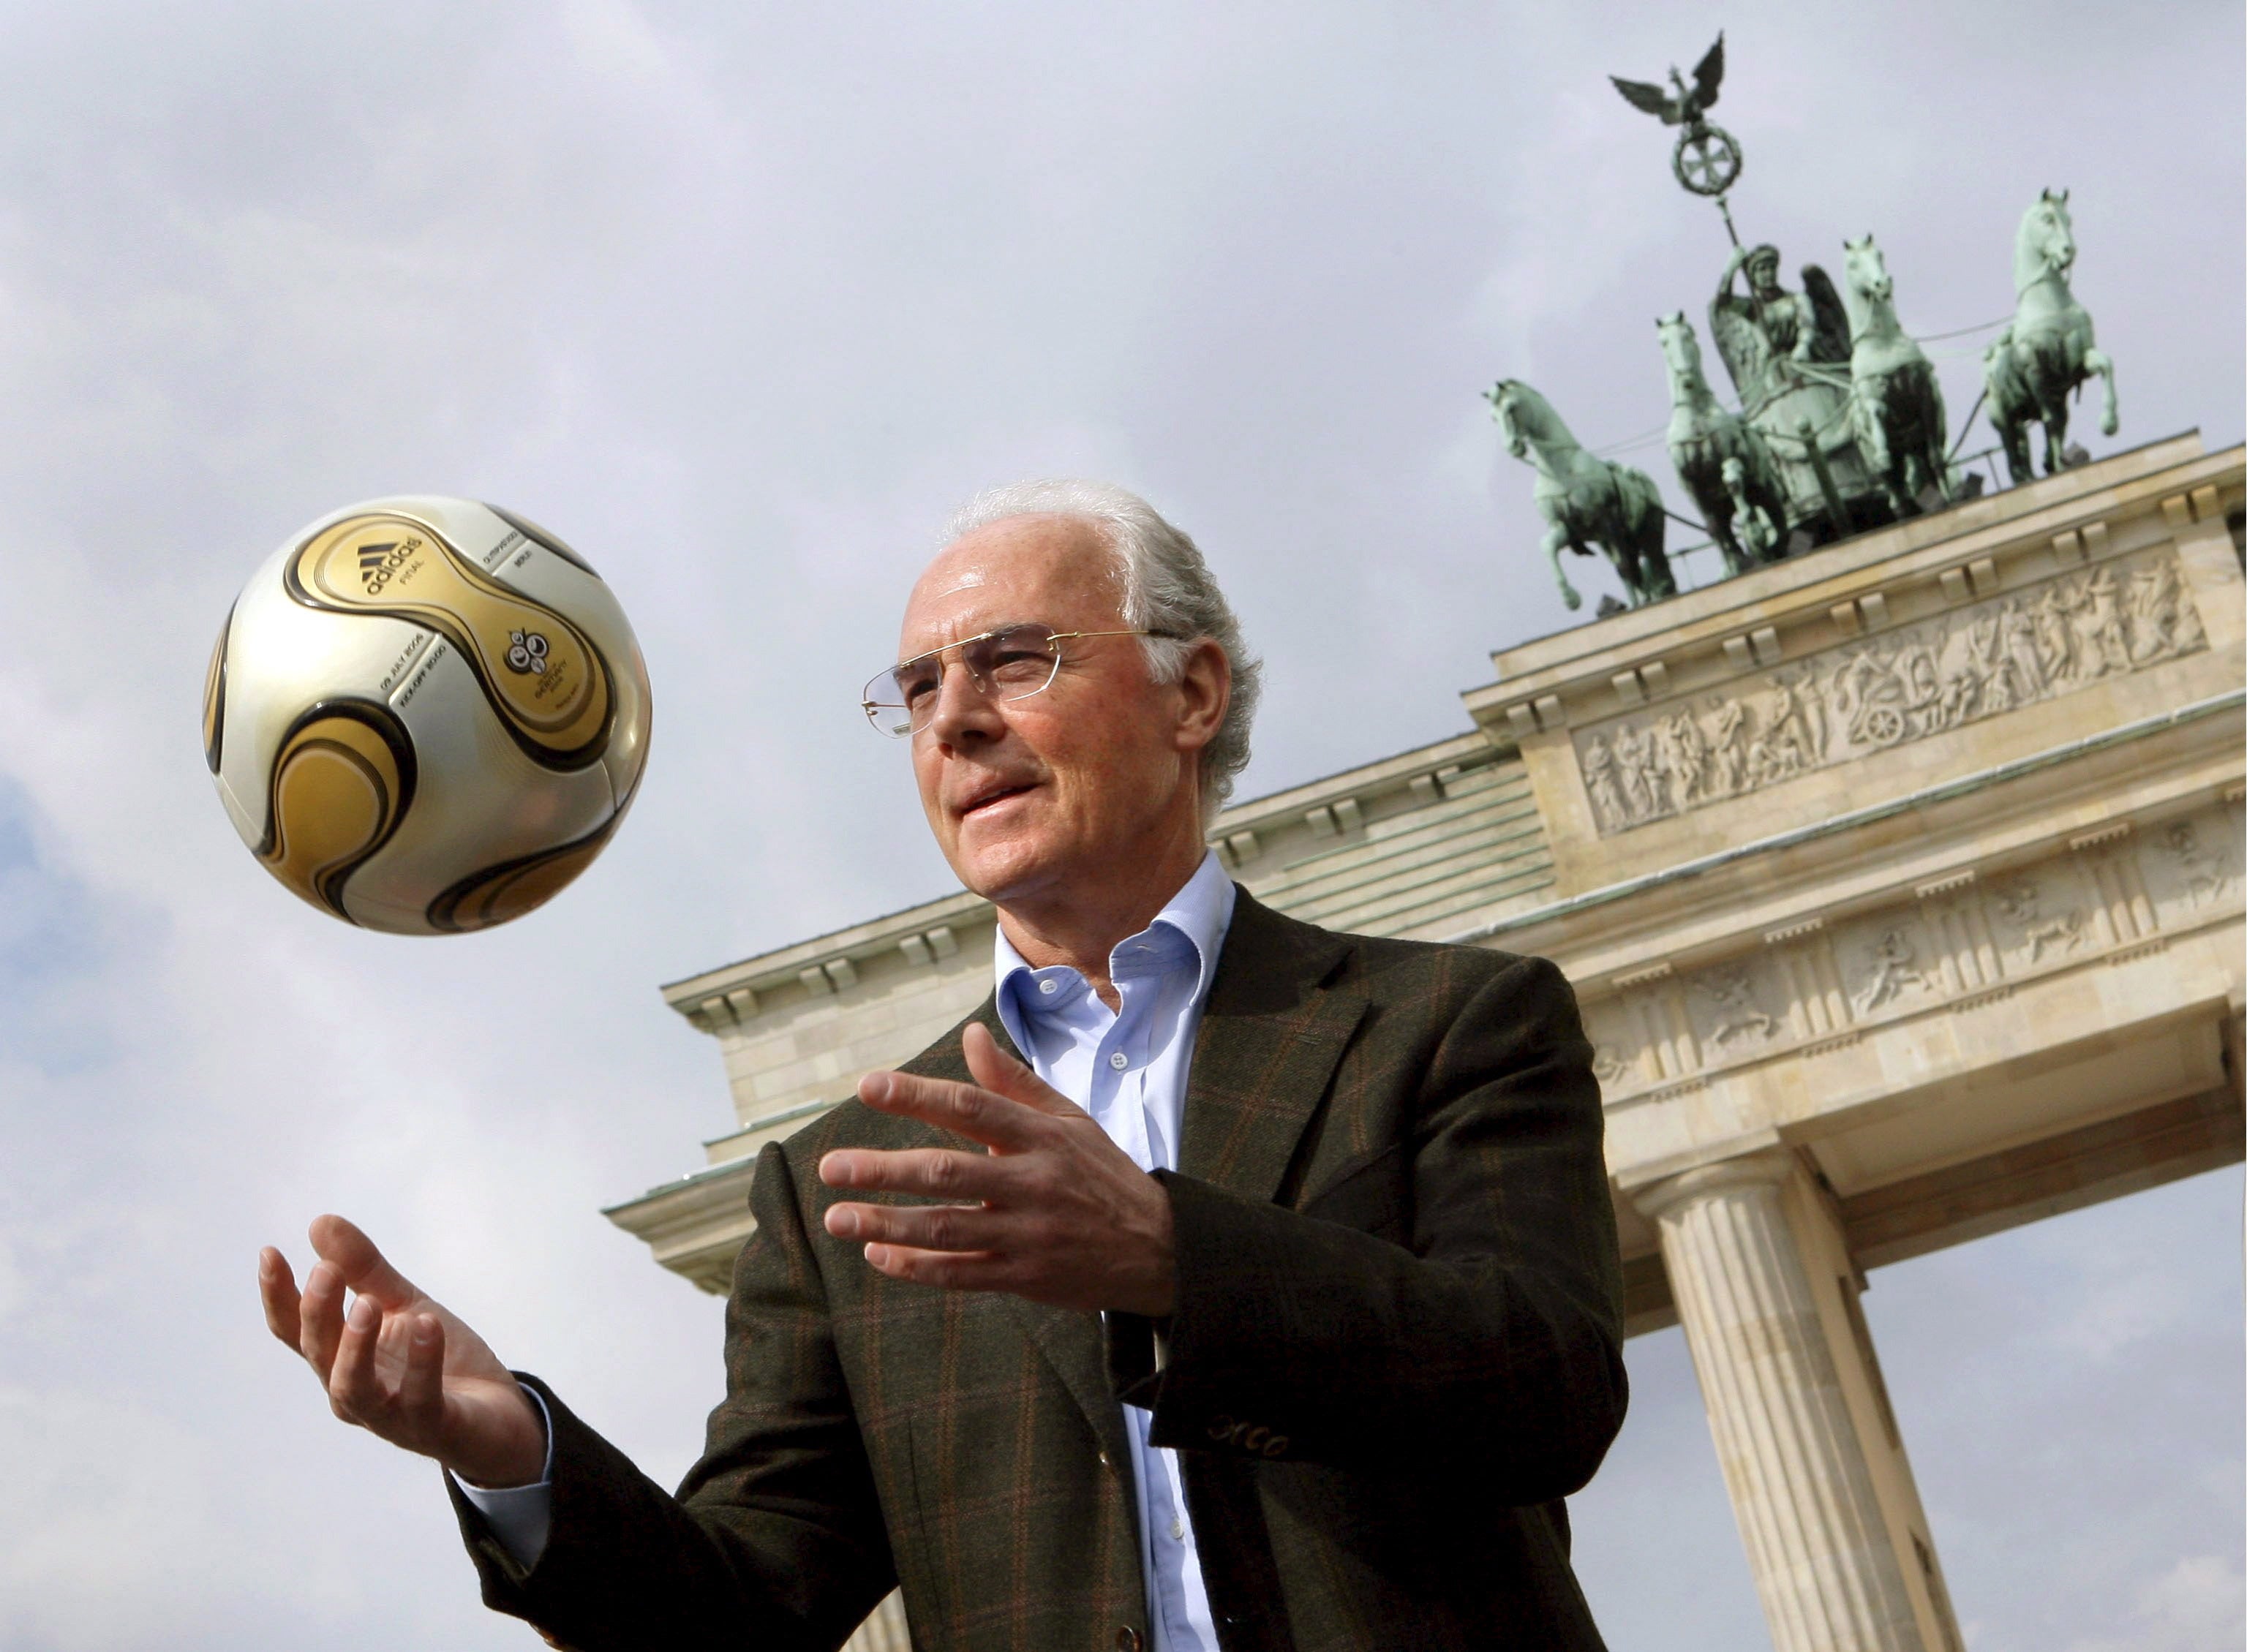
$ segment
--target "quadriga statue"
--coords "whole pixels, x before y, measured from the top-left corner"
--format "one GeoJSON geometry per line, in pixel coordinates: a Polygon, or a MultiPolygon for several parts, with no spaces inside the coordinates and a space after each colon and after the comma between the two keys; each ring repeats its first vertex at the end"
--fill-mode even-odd
{"type": "Polygon", "coordinates": [[[1666,521],[1655,483],[1642,471],[1595,457],[1583,449],[1541,394],[1520,380],[1500,379],[1485,395],[1509,452],[1535,468],[1534,502],[1548,525],[1542,542],[1564,603],[1574,611],[1581,598],[1567,579],[1559,555],[1563,547],[1588,556],[1595,544],[1614,565],[1634,607],[1676,594],[1675,582],[1664,554],[1666,521]]]}
{"type": "Polygon", "coordinates": [[[1984,363],[1991,419],[2005,447],[2011,480],[2017,485],[2032,479],[2029,426],[2040,421],[2046,429],[2046,473],[2055,473],[2066,464],[2067,399],[2093,373],[2104,381],[2101,433],[2112,437],[2120,427],[2112,359],[2095,348],[2092,317],[2073,297],[2068,281],[2077,250],[2065,190],[2046,189],[2025,214],[2017,234],[2013,263],[2018,309],[2012,320],[1986,350],[1984,363]]]}
{"type": "Polygon", "coordinates": [[[1784,485],[1764,437],[1744,420],[1723,407],[1707,383],[1697,335],[1681,310],[1656,322],[1669,377],[1673,409],[1667,435],[1668,452],[1682,483],[1697,505],[1731,575],[1782,555],[1788,529],[1784,485]]]}
{"type": "Polygon", "coordinates": [[[1900,517],[1950,502],[1952,493],[1948,455],[1947,413],[1933,365],[1897,320],[1892,278],[1871,233],[1857,241],[1845,241],[1845,288],[1851,320],[1851,416],[1858,447],[1894,513],[1900,517]]]}

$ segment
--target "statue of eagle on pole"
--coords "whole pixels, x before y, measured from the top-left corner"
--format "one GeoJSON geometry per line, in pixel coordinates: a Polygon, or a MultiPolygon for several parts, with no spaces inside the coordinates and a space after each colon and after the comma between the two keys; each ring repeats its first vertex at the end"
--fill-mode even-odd
{"type": "Polygon", "coordinates": [[[1689,136],[1704,127],[1703,113],[1717,104],[1724,71],[1724,44],[1722,32],[1695,69],[1692,86],[1689,89],[1674,65],[1668,74],[1672,90],[1667,91],[1659,85],[1610,76],[1611,81],[1624,99],[1638,108],[1660,118],[1665,126],[1685,126],[1689,136]]]}
{"type": "Polygon", "coordinates": [[[1724,43],[1722,33],[1697,65],[1690,88],[1674,65],[1670,71],[1670,87],[1611,76],[1610,79],[1623,98],[1637,108],[1658,117],[1665,125],[1683,127],[1672,154],[1673,172],[1681,186],[1697,196],[1721,198],[1738,176],[1742,157],[1738,143],[1730,134],[1704,119],[1704,113],[1717,103],[1724,72],[1724,43]]]}

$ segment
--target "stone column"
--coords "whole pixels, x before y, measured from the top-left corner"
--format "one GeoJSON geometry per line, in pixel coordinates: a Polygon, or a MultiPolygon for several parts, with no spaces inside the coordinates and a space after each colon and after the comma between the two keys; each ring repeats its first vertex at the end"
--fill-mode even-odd
{"type": "Polygon", "coordinates": [[[1884,1506],[1877,1469],[1835,1355],[1837,1339],[1788,1209],[1790,1193],[1800,1200],[1807,1180],[1791,1151],[1774,1147],[1686,1171],[1639,1191],[1636,1203],[1659,1224],[1662,1251],[1756,1584],[1779,1652],[1945,1652],[1948,1611],[1927,1623],[1929,1588],[1907,1582],[1895,1524],[1884,1506]]]}

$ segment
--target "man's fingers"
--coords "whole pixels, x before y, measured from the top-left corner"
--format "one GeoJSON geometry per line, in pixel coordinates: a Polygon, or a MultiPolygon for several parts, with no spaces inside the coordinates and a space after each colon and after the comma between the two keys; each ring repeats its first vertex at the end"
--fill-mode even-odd
{"type": "Polygon", "coordinates": [[[363,1295],[355,1300],[345,1320],[327,1380],[331,1405],[340,1417],[364,1423],[378,1416],[385,1408],[375,1367],[375,1355],[384,1315],[374,1301],[363,1295]]]}
{"type": "Polygon", "coordinates": [[[879,1110],[921,1120],[1004,1152],[1025,1151],[1041,1140],[1042,1110],[974,1085],[892,1072],[876,1072],[863,1077],[857,1089],[861,1102],[879,1110]]]}
{"type": "Polygon", "coordinates": [[[308,1234],[318,1254],[335,1267],[353,1293],[371,1296],[385,1308],[404,1308],[422,1294],[392,1266],[361,1229],[344,1218],[331,1214],[318,1216],[311,1224],[308,1234]]]}
{"type": "Polygon", "coordinates": [[[442,1374],[445,1344],[443,1327],[436,1314],[415,1314],[408,1331],[406,1364],[397,1398],[399,1408],[420,1429],[434,1433],[442,1413],[442,1374]]]}
{"type": "Polygon", "coordinates": [[[1083,1114],[1083,1109],[1037,1076],[1030,1067],[1003,1049],[983,1023],[971,1021],[962,1032],[962,1047],[969,1071],[980,1086],[1042,1112],[1064,1116],[1083,1114]]]}
{"type": "Polygon", "coordinates": [[[819,1161],[819,1175],[824,1184],[839,1189],[910,1193],[956,1201],[998,1201],[1014,1193],[1021,1173],[1007,1158],[946,1149],[881,1150],[843,1150],[830,1151],[819,1161]]]}
{"type": "Polygon", "coordinates": [[[1001,1238],[1006,1219],[979,1205],[883,1206],[840,1202],[829,1209],[823,1219],[829,1234],[839,1239],[864,1240],[946,1253],[981,1253],[994,1250],[1001,1238]]]}
{"type": "Polygon", "coordinates": [[[341,1276],[330,1264],[320,1262],[310,1268],[300,1300],[297,1332],[293,1341],[324,1382],[328,1381],[344,1330],[344,1287],[341,1276]]]}
{"type": "Polygon", "coordinates": [[[259,1292],[266,1321],[272,1334],[291,1349],[301,1348],[301,1298],[285,1259],[274,1247],[265,1247],[260,1253],[258,1267],[259,1292]]]}
{"type": "Polygon", "coordinates": [[[985,1254],[966,1254],[940,1252],[885,1243],[869,1243],[864,1248],[865,1259],[878,1271],[893,1279],[953,1290],[1007,1290],[1015,1280],[1015,1271],[997,1259],[985,1254]]]}

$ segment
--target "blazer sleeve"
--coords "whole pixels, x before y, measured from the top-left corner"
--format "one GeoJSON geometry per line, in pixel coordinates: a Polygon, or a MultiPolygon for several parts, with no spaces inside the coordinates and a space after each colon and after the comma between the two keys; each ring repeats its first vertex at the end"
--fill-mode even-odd
{"type": "Polygon", "coordinates": [[[832,1652],[895,1582],[892,1561],[869,1467],[830,1333],[828,1306],[786,1163],[775,1143],[762,1153],[749,1196],[757,1226],[738,1260],[726,1333],[727,1395],[708,1421],[705,1453],[674,1497],[656,1485],[535,1378],[525,1378],[547,1401],[553,1429],[552,1517],[549,1542],[532,1569],[520,1567],[455,1490],[454,1498],[488,1607],[530,1620],[556,1644],[585,1652],[643,1652],[643,1649],[832,1652]]]}
{"type": "Polygon", "coordinates": [[[1603,1161],[1600,1102],[1572,992],[1555,966],[1521,957],[1493,973],[1444,1027],[1417,1079],[1414,1127],[1299,1210],[1241,1198],[1204,1181],[1162,1171],[1172,1198],[1178,1280],[1158,1370],[1149,1322],[1111,1316],[1110,1366],[1120,1399],[1149,1408],[1156,1444],[1395,1473],[1455,1467],[1503,1504],[1544,1503],[1586,1484],[1620,1426],[1624,1409],[1620,1259],[1603,1161]]]}

